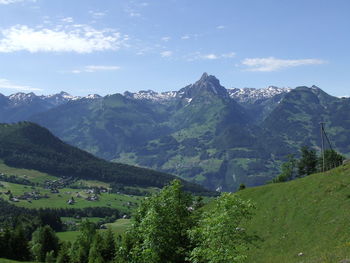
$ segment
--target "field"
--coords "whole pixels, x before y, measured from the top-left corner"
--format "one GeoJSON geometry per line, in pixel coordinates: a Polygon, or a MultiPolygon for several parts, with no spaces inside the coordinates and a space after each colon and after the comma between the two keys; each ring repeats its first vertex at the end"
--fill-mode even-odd
{"type": "Polygon", "coordinates": [[[350,163],[322,174],[317,174],[285,183],[271,184],[260,187],[251,188],[238,192],[239,197],[252,200],[256,205],[256,213],[252,220],[246,227],[252,235],[257,235],[260,239],[254,248],[250,250],[248,262],[261,263],[281,262],[286,263],[306,262],[310,263],[323,262],[341,262],[341,260],[350,260],[350,163]],[[300,252],[303,256],[297,256],[300,252]]]}
{"type": "Polygon", "coordinates": [[[49,175],[50,174],[40,172],[35,170],[24,169],[11,167],[7,166],[0,158],[0,173],[3,173],[9,175],[15,175],[15,176],[29,180],[35,183],[42,183],[46,180],[53,180],[57,179],[57,177],[49,175]]]}
{"type": "MultiPolygon", "coordinates": [[[[122,234],[131,224],[131,220],[129,219],[119,219],[112,223],[107,223],[106,226],[110,228],[116,234],[122,234]]],[[[64,232],[61,232],[57,233],[57,235],[60,239],[60,240],[73,242],[77,237],[79,235],[79,231],[68,231],[64,232]]],[[[101,229],[100,232],[103,232],[107,230],[101,229]]],[[[90,218],[89,221],[91,221],[90,218]]]]}
{"type": "Polygon", "coordinates": [[[108,207],[115,208],[125,213],[131,212],[132,208],[137,206],[142,197],[132,196],[121,194],[100,193],[98,201],[89,201],[85,199],[88,195],[85,190],[68,188],[59,189],[59,193],[51,193],[49,189],[45,189],[41,187],[34,187],[0,181],[0,182],[4,186],[0,188],[1,195],[5,200],[6,198],[5,194],[9,189],[14,196],[19,196],[25,193],[34,191],[39,192],[43,196],[47,195],[47,198],[42,198],[38,200],[31,200],[30,202],[26,200],[21,200],[18,202],[10,202],[18,206],[29,208],[75,208],[98,207],[108,207]],[[67,201],[73,197],[76,202],[72,205],[68,204],[67,201]]]}

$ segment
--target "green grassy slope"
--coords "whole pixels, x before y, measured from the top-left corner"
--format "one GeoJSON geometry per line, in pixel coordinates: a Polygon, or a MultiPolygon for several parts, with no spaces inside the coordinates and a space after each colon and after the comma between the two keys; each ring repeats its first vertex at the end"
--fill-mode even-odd
{"type": "MultiPolygon", "coordinates": [[[[112,163],[98,158],[88,153],[63,142],[53,135],[47,130],[34,123],[24,122],[14,124],[0,124],[0,157],[6,165],[13,167],[31,169],[37,170],[41,172],[56,176],[66,176],[84,179],[104,181],[110,183],[112,182],[128,186],[153,187],[162,187],[178,177],[175,176],[151,170],[123,164],[119,163],[112,163]]],[[[194,192],[206,192],[207,190],[200,186],[189,182],[183,181],[186,190],[194,192]]]]}
{"type": "Polygon", "coordinates": [[[262,240],[257,243],[259,247],[253,248],[249,253],[249,262],[263,263],[282,262],[288,263],[301,262],[339,262],[344,259],[350,259],[350,163],[322,174],[317,174],[285,183],[274,184],[248,189],[238,192],[239,197],[251,200],[256,203],[257,209],[254,217],[247,227],[250,232],[258,235],[262,240]],[[298,253],[303,253],[303,256],[298,256],[298,253]]]}

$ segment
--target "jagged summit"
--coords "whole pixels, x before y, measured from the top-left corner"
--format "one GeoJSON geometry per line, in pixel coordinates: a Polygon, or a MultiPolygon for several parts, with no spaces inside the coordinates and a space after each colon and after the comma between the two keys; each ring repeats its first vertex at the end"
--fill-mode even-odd
{"type": "Polygon", "coordinates": [[[179,92],[182,96],[182,98],[192,99],[192,98],[203,95],[207,95],[206,94],[219,96],[223,98],[229,98],[229,96],[226,89],[222,86],[221,86],[220,82],[216,77],[212,75],[208,75],[207,73],[203,73],[203,74],[199,80],[193,84],[190,85],[180,90],[179,92]]]}

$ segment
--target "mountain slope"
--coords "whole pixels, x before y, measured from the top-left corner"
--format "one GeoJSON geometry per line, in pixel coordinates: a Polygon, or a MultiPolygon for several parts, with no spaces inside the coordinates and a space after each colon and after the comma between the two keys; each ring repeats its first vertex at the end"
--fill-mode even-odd
{"type": "MultiPolygon", "coordinates": [[[[3,159],[5,163],[11,166],[23,168],[33,169],[59,176],[69,176],[87,179],[92,179],[110,182],[114,182],[125,185],[146,186],[150,186],[161,187],[177,177],[168,174],[118,163],[112,163],[97,158],[90,154],[79,149],[66,144],[54,136],[47,130],[35,124],[26,122],[16,124],[0,124],[0,159],[3,159]]],[[[186,189],[197,192],[205,191],[202,187],[184,181],[186,189]]]]}
{"type": "Polygon", "coordinates": [[[230,98],[229,94],[215,77],[204,73],[198,81],[180,90],[161,103],[146,96],[135,99],[133,94],[125,96],[118,94],[107,96],[93,101],[79,100],[54,108],[46,112],[32,117],[32,121],[50,129],[55,135],[72,144],[103,158],[138,165],[176,174],[182,177],[214,189],[235,190],[240,183],[244,182],[251,185],[264,182],[269,178],[257,179],[246,175],[256,175],[256,171],[266,171],[265,162],[261,157],[268,155],[263,145],[256,142],[256,134],[259,129],[251,121],[251,115],[246,109],[230,98]]]}
{"type": "MultiPolygon", "coordinates": [[[[350,116],[348,110],[350,106],[350,99],[340,99],[329,95],[313,85],[311,88],[305,87],[299,87],[289,92],[279,104],[263,122],[261,127],[270,132],[272,136],[282,138],[284,144],[291,148],[294,153],[303,145],[316,146],[320,144],[320,122],[326,122],[327,126],[326,128],[335,147],[344,154],[350,154],[350,142],[349,137],[345,135],[349,130],[350,116]]],[[[278,145],[273,145],[272,148],[278,147],[278,145]]]]}
{"type": "Polygon", "coordinates": [[[257,210],[251,222],[246,227],[251,234],[256,234],[260,239],[258,246],[250,250],[248,262],[264,263],[277,262],[287,263],[292,262],[340,262],[345,259],[349,259],[350,223],[349,219],[350,215],[350,162],[324,174],[317,174],[285,183],[273,184],[243,190],[236,193],[242,198],[251,200],[256,203],[257,210]],[[297,256],[302,252],[304,256],[297,256]]]}
{"type": "MultiPolygon", "coordinates": [[[[217,78],[204,73],[198,81],[177,91],[158,93],[150,91],[109,95],[104,97],[82,98],[73,100],[32,116],[28,119],[47,128],[62,140],[104,159],[146,167],[177,175],[188,180],[199,183],[211,189],[235,191],[241,183],[251,186],[260,185],[270,180],[279,173],[279,168],[286,155],[293,153],[298,155],[301,145],[308,145],[318,151],[320,142],[319,122],[326,122],[326,129],[334,148],[343,154],[350,155],[350,139],[347,135],[350,131],[350,99],[340,99],[329,95],[316,87],[300,87],[293,89],[270,87],[266,89],[225,89],[217,78]]],[[[5,98],[0,97],[0,103],[5,98]]]]}

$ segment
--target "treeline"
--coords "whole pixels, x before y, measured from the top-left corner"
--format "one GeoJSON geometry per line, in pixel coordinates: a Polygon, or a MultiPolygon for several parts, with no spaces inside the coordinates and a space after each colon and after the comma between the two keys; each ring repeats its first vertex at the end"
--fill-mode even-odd
{"type": "MultiPolygon", "coordinates": [[[[161,188],[177,177],[172,175],[143,168],[118,163],[114,163],[103,160],[77,148],[66,144],[53,135],[47,130],[33,123],[26,122],[22,122],[17,124],[0,124],[0,157],[7,165],[11,166],[36,170],[58,176],[63,176],[87,179],[96,179],[108,182],[114,182],[128,186],[155,187],[161,188]]],[[[211,193],[199,185],[183,181],[184,188],[189,191],[204,194],[209,194],[211,193]]]]}
{"type": "Polygon", "coordinates": [[[256,238],[249,235],[243,226],[251,218],[254,208],[250,201],[241,200],[234,194],[224,193],[209,206],[205,208],[201,197],[196,197],[183,190],[180,180],[175,180],[159,192],[145,199],[136,212],[133,224],[122,236],[115,236],[110,229],[104,232],[98,231],[93,223],[86,221],[81,224],[80,233],[74,242],[60,242],[50,226],[39,226],[32,234],[30,240],[24,238],[20,227],[10,231],[6,230],[0,234],[0,257],[10,257],[21,260],[34,260],[38,262],[71,263],[178,263],[190,262],[195,263],[201,262],[222,263],[243,262],[246,258],[246,252],[256,238]],[[14,247],[10,248],[10,244],[12,244],[22,236],[21,251],[14,247]]]}
{"type": "MultiPolygon", "coordinates": [[[[89,217],[112,218],[116,219],[122,216],[120,212],[117,209],[108,207],[97,207],[75,208],[57,208],[53,209],[51,208],[29,209],[15,206],[5,201],[0,198],[0,228],[5,226],[9,226],[15,228],[24,222],[33,222],[35,228],[40,225],[48,225],[52,227],[55,231],[60,231],[64,230],[64,226],[61,221],[60,217],[72,217],[76,218],[89,217]],[[35,225],[34,222],[39,222],[35,225]]],[[[27,225],[26,229],[31,229],[34,227],[28,227],[27,225]]]]}
{"type": "Polygon", "coordinates": [[[289,181],[299,177],[303,177],[317,172],[327,171],[336,167],[340,166],[346,158],[332,149],[328,149],[324,151],[324,155],[317,155],[316,151],[304,145],[300,150],[300,158],[296,159],[294,155],[287,155],[287,161],[281,165],[281,173],[275,178],[271,181],[274,183],[289,181]]]}

